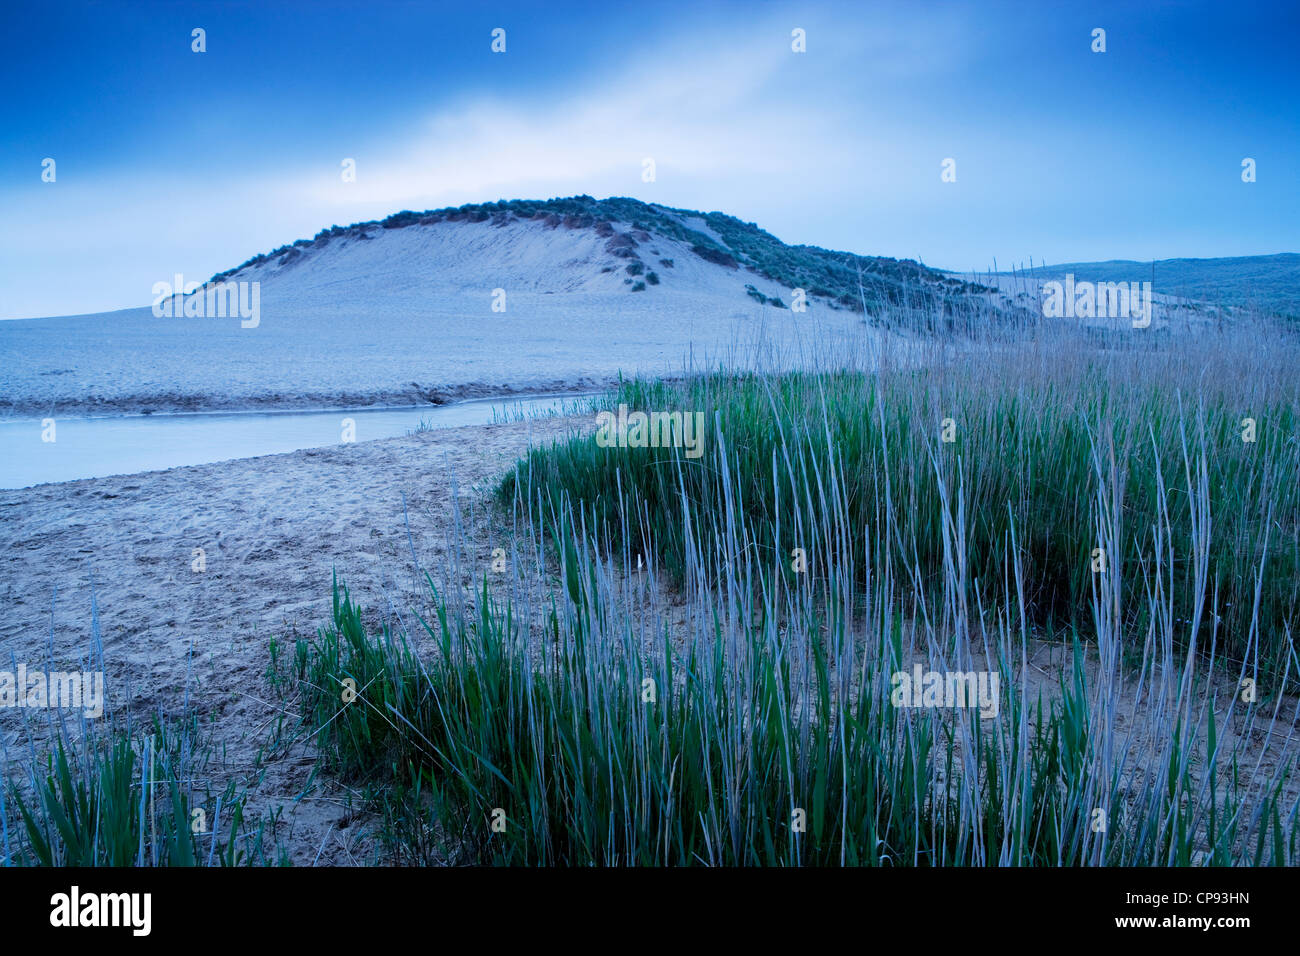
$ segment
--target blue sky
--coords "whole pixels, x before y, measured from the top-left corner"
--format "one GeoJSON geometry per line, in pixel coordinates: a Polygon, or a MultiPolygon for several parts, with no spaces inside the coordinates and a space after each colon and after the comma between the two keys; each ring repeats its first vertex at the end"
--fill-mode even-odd
{"type": "Polygon", "coordinates": [[[152,285],[179,272],[198,280],[325,227],[416,209],[506,198],[616,195],[738,215],[789,242],[901,257],[961,271],[1035,261],[1247,255],[1300,250],[1300,70],[1294,63],[1300,8],[1295,2],[954,3],[385,3],[46,3],[9,6],[0,55],[0,318],[99,311],[148,304],[152,285]],[[1240,181],[1245,156],[1257,160],[1257,183],[1240,181]],[[494,27],[506,29],[506,53],[490,52],[494,27]],[[206,30],[207,53],[190,51],[194,27],[206,30]],[[792,53],[790,33],[806,30],[807,53],[792,53]],[[344,158],[357,160],[356,182],[340,181],[344,158]],[[1106,53],[1090,51],[1095,27],[1106,29],[1106,53]],[[41,182],[44,158],[56,160],[57,181],[41,182]],[[956,183],[941,182],[941,162],[956,162],[956,183]],[[656,182],[641,181],[645,157],[655,158],[656,182]]]}

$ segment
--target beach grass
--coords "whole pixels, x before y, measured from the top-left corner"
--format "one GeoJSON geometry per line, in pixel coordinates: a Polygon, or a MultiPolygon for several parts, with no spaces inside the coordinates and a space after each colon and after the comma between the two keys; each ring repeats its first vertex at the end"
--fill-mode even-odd
{"type": "MultiPolygon", "coordinates": [[[[382,862],[409,864],[931,866],[1294,865],[1300,785],[1295,779],[1297,554],[1296,343],[1238,330],[1164,350],[1101,347],[1078,336],[1010,342],[922,342],[863,366],[691,373],[672,380],[625,380],[591,411],[699,414],[697,441],[597,442],[591,427],[529,453],[495,490],[500,550],[487,561],[456,520],[445,564],[420,571],[429,596],[418,614],[374,616],[335,579],[331,615],[313,637],[272,642],[267,679],[302,721],[296,730],[280,719],[272,736],[316,745],[320,769],[337,777],[372,813],[382,862]],[[982,689],[980,699],[908,691],[912,674],[982,689]]],[[[40,747],[31,733],[24,773],[0,790],[4,861],[22,865],[230,865],[284,861],[242,788],[211,767],[212,730],[186,711],[181,717],[54,728],[40,747]]]]}
{"type": "Polygon", "coordinates": [[[600,447],[589,433],[533,452],[500,487],[501,504],[515,534],[505,571],[486,571],[472,593],[428,576],[433,610],[414,631],[373,624],[336,581],[332,620],[295,654],[326,766],[378,796],[388,850],[402,862],[567,865],[1285,865],[1295,861],[1297,798],[1292,754],[1296,527],[1294,391],[1282,345],[1252,351],[1243,341],[1204,343],[1177,356],[1058,349],[1047,343],[937,355],[868,372],[703,375],[672,383],[626,382],[606,405],[706,415],[706,453],[692,458],[684,447],[600,447]],[[900,676],[916,670],[995,681],[996,713],[900,695],[900,676]],[[1243,418],[1256,419],[1255,442],[1241,440],[1243,418]]]}
{"type": "Polygon", "coordinates": [[[181,717],[154,716],[144,727],[134,727],[126,720],[114,720],[103,730],[61,727],[37,749],[33,740],[25,776],[7,782],[0,797],[0,819],[5,865],[74,867],[161,866],[231,866],[269,863],[277,851],[263,821],[247,819],[247,790],[235,779],[213,771],[219,753],[211,731],[193,714],[181,717]]]}

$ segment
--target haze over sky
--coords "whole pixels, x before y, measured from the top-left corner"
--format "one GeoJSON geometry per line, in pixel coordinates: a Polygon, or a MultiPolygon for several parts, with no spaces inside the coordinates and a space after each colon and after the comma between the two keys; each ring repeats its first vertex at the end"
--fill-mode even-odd
{"type": "Polygon", "coordinates": [[[91,312],[149,304],[152,284],[179,272],[196,281],[326,227],[412,210],[508,198],[624,195],[673,206],[728,212],[791,242],[920,260],[937,267],[970,271],[1022,263],[1264,254],[1300,250],[1300,6],[1293,2],[953,3],[376,3],[45,3],[8,6],[0,51],[0,318],[91,312]],[[807,53],[791,52],[791,29],[806,30],[807,53]],[[1258,182],[1240,181],[1244,157],[1256,159],[1258,182]],[[506,53],[491,53],[491,30],[506,29],[506,53]],[[207,53],[190,51],[194,27],[206,29],[207,53]],[[941,183],[941,162],[955,159],[957,182],[941,183]],[[356,159],[356,183],[341,182],[343,159],[356,159]],[[1106,53],[1090,51],[1095,27],[1106,29],[1106,53]],[[57,161],[57,182],[40,179],[46,156],[57,161]],[[642,182],[645,157],[656,160],[656,182],[642,182]]]}

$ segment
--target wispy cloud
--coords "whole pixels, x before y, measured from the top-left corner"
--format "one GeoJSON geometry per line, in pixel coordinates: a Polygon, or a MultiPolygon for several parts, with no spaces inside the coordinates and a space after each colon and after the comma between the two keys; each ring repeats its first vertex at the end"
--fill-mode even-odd
{"type": "Polygon", "coordinates": [[[779,32],[738,41],[679,44],[629,64],[618,75],[575,77],[568,89],[550,91],[546,97],[478,97],[440,107],[416,124],[406,139],[372,146],[356,158],[359,174],[355,183],[344,184],[336,171],[294,181],[305,196],[323,203],[389,205],[510,194],[532,186],[587,191],[592,182],[624,183],[628,193],[640,187],[644,159],[651,158],[664,176],[781,176],[799,168],[807,159],[807,136],[823,137],[827,119],[791,97],[779,82],[792,57],[779,32]]]}

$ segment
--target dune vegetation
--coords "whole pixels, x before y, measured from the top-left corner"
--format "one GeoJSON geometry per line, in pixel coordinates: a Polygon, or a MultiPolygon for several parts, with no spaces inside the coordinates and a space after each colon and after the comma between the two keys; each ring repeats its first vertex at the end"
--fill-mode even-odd
{"type": "MultiPolygon", "coordinates": [[[[432,607],[379,626],[336,579],[332,615],[313,637],[273,645],[267,680],[287,703],[275,734],[310,741],[323,772],[343,782],[374,821],[381,861],[411,864],[663,865],[1285,865],[1297,862],[1295,747],[1300,514],[1296,341],[1244,323],[1161,350],[1100,348],[1074,334],[1041,332],[1012,342],[901,338],[897,349],[800,372],[704,370],[669,381],[626,380],[591,409],[703,413],[704,453],[697,456],[665,434],[603,448],[585,418],[570,438],[535,449],[499,482],[494,503],[499,549],[488,555],[458,527],[447,567],[423,568],[432,607]],[[923,672],[993,688],[992,701],[900,690],[923,672]]],[[[193,811],[194,728],[179,737],[129,726],[124,737],[61,735],[47,772],[10,787],[0,808],[8,859],[29,863],[267,863],[278,859],[240,789],[224,791],[229,815],[199,838],[178,825],[193,811]],[[154,807],[133,783],[155,757],[163,769],[154,807]]]]}
{"type": "Polygon", "coordinates": [[[674,447],[601,448],[589,434],[533,452],[501,485],[500,501],[517,534],[506,572],[485,574],[477,595],[435,593],[438,612],[415,633],[373,633],[344,590],[337,588],[333,623],[297,649],[297,678],[314,690],[313,725],[330,768],[381,793],[388,849],[405,862],[593,864],[1183,865],[1293,863],[1298,793],[1293,778],[1297,526],[1294,343],[1263,344],[1238,330],[1231,338],[1190,344],[1176,353],[1085,353],[1068,337],[986,349],[945,350],[873,371],[692,376],[675,383],[629,381],[599,406],[706,412],[710,453],[693,460],[674,447]],[[899,702],[896,675],[916,668],[997,675],[999,713],[899,702]]]}

